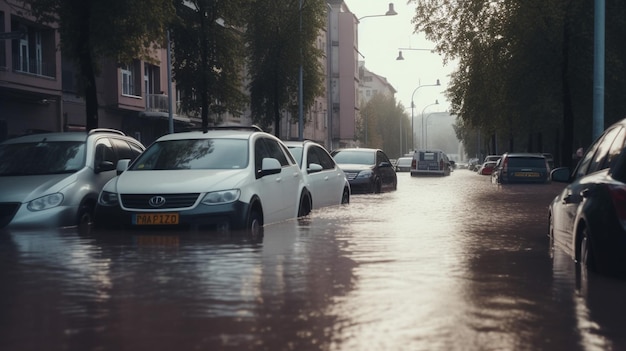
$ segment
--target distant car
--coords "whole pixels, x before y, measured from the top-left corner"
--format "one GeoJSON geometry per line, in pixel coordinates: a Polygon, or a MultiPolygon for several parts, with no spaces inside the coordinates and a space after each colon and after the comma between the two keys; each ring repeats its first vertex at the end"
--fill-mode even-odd
{"type": "Polygon", "coordinates": [[[482,175],[491,175],[495,167],[496,167],[497,161],[487,161],[482,164],[477,172],[477,174],[482,175]]]}
{"type": "Polygon", "coordinates": [[[426,175],[433,175],[446,176],[450,175],[451,169],[451,165],[448,157],[446,153],[440,150],[419,150],[414,153],[410,170],[411,176],[426,175]]]}
{"type": "Polygon", "coordinates": [[[284,142],[300,166],[306,184],[311,194],[313,209],[329,206],[349,203],[351,193],[350,186],[345,174],[325,148],[314,141],[304,141],[288,141],[284,142]]]}
{"type": "Polygon", "coordinates": [[[352,193],[379,193],[386,190],[397,190],[397,175],[387,155],[381,149],[365,148],[344,148],[335,150],[331,154],[332,156],[345,173],[350,184],[352,193]]]}
{"type": "Polygon", "coordinates": [[[567,167],[556,168],[551,174],[551,181],[567,183],[562,192],[556,196],[549,206],[548,212],[549,222],[549,235],[552,245],[563,250],[582,266],[599,273],[624,276],[626,272],[626,151],[624,145],[626,138],[626,118],[608,128],[593,144],[578,163],[573,172],[567,167]]]}
{"type": "Polygon", "coordinates": [[[398,172],[408,172],[410,171],[411,163],[413,158],[411,157],[402,157],[398,158],[395,166],[395,170],[398,172]]]}
{"type": "Polygon", "coordinates": [[[263,225],[307,215],[312,209],[311,195],[307,189],[299,166],[288,149],[280,139],[257,128],[245,128],[228,127],[211,129],[205,132],[196,131],[167,134],[156,140],[128,167],[128,160],[119,162],[118,167],[121,174],[107,183],[101,192],[96,210],[95,225],[104,227],[119,226],[127,228],[185,228],[228,231],[243,231],[255,236],[263,235],[263,225]]]}
{"type": "Polygon", "coordinates": [[[499,184],[516,183],[545,183],[549,182],[549,178],[550,168],[546,159],[542,154],[534,153],[504,153],[493,172],[492,177],[492,181],[499,184]]]}
{"type": "Polygon", "coordinates": [[[94,129],[89,132],[44,133],[22,136],[7,140],[0,144],[0,228],[9,227],[60,227],[87,224],[91,222],[99,193],[103,186],[116,175],[116,164],[119,159],[134,159],[144,150],[144,146],[137,140],[120,131],[108,129],[94,129]]]}

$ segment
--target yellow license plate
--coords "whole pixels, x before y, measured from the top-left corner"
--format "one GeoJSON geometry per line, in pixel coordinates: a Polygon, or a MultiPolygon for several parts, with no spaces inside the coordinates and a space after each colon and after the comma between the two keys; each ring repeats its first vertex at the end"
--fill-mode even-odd
{"type": "Polygon", "coordinates": [[[136,236],[136,242],[138,246],[179,246],[180,242],[180,238],[177,236],[171,236],[149,235],[143,235],[139,236],[136,236]]]}
{"type": "Polygon", "coordinates": [[[539,173],[535,172],[516,172],[515,175],[517,177],[538,177],[540,176],[539,173]]]}
{"type": "Polygon", "coordinates": [[[138,225],[174,225],[179,224],[179,213],[144,213],[142,214],[134,214],[133,219],[133,224],[138,225]]]}

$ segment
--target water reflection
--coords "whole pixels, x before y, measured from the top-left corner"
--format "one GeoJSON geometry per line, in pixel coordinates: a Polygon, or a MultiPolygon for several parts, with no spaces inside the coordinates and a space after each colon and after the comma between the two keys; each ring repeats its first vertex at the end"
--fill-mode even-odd
{"type": "Polygon", "coordinates": [[[0,233],[0,341],[5,348],[13,350],[121,349],[346,350],[517,350],[536,349],[601,350],[626,348],[626,341],[621,332],[626,322],[626,282],[579,272],[571,259],[557,250],[548,250],[546,207],[559,185],[500,187],[469,171],[456,171],[449,177],[413,177],[400,173],[397,192],[353,196],[350,205],[320,209],[307,218],[266,226],[264,238],[252,240],[243,235],[209,232],[101,232],[87,228],[0,233]]]}

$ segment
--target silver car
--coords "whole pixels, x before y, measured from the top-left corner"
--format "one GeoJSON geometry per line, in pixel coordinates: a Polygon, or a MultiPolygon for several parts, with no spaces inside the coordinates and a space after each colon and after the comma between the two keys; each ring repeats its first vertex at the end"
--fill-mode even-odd
{"type": "Polygon", "coordinates": [[[119,159],[134,159],[144,150],[144,146],[137,140],[117,130],[105,129],[95,129],[88,132],[44,133],[17,137],[0,143],[0,228],[39,227],[57,227],[72,226],[91,222],[98,195],[104,184],[116,175],[116,164],[119,159]]]}

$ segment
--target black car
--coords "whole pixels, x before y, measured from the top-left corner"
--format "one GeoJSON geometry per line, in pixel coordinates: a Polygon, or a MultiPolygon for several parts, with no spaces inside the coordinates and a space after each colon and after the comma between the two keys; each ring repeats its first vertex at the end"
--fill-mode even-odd
{"type": "Polygon", "coordinates": [[[564,189],[552,202],[549,207],[549,234],[552,244],[563,249],[577,262],[591,270],[603,273],[624,275],[626,271],[626,151],[624,147],[626,136],[626,118],[608,128],[594,143],[579,162],[572,173],[569,168],[557,168],[550,173],[552,181],[569,183],[564,189]]]}
{"type": "Polygon", "coordinates": [[[385,190],[396,190],[397,186],[397,177],[395,169],[386,154],[381,149],[365,148],[346,148],[334,150],[331,154],[339,166],[345,173],[353,193],[379,193],[385,190]]]}

